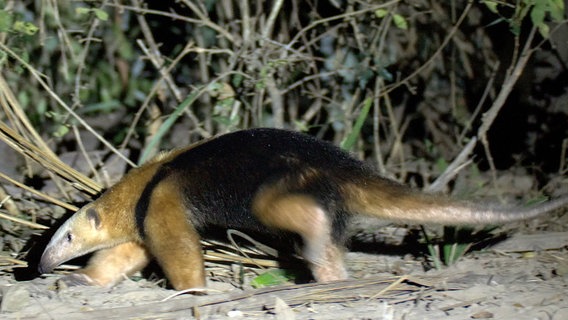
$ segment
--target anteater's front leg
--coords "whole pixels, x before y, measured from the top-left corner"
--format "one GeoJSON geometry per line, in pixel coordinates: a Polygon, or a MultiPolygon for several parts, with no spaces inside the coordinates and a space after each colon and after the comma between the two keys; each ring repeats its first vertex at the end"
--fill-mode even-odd
{"type": "Polygon", "coordinates": [[[189,221],[187,212],[178,187],[167,180],[160,183],[153,191],[144,224],[145,243],[150,251],[162,268],[166,276],[175,290],[182,290],[192,288],[201,288],[205,286],[205,276],[202,249],[199,235],[193,226],[189,221]]]}
{"type": "Polygon", "coordinates": [[[142,245],[134,242],[128,242],[109,248],[100,250],[95,253],[89,261],[86,267],[66,276],[62,277],[59,281],[69,286],[80,285],[112,286],[129,276],[142,269],[147,265],[150,259],[148,252],[142,245]]]}

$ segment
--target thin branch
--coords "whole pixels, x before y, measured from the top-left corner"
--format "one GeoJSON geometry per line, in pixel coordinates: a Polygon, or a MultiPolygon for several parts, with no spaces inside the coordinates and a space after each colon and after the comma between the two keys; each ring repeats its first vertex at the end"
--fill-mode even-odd
{"type": "Polygon", "coordinates": [[[221,35],[232,43],[236,42],[235,41],[231,33],[218,25],[214,23],[209,20],[203,20],[190,18],[174,13],[170,13],[162,11],[148,9],[137,7],[118,4],[109,4],[109,6],[112,6],[142,14],[151,14],[168,17],[173,19],[206,26],[220,33],[221,35]]]}
{"type": "MultiPolygon", "coordinates": [[[[154,84],[141,106],[136,113],[124,140],[119,148],[122,150],[124,149],[130,140],[135,131],[135,129],[142,116],[144,112],[162,84],[165,78],[160,77],[154,84]]],[[[194,50],[193,47],[193,43],[189,42],[182,51],[167,67],[163,72],[164,75],[169,75],[171,70],[176,67],[180,60],[185,56],[194,50]]],[[[202,134],[207,132],[200,129],[199,120],[193,112],[189,112],[188,115],[192,121],[195,128],[205,137],[208,136],[202,134]]]]}
{"type": "Polygon", "coordinates": [[[262,35],[260,41],[262,47],[264,39],[268,39],[269,38],[274,26],[275,21],[279,13],[284,1],[282,0],[276,0],[276,1],[273,5],[265,26],[262,32],[262,35]]]}
{"type": "Polygon", "coordinates": [[[506,101],[518,79],[522,73],[533,52],[530,47],[536,33],[538,27],[533,26],[525,43],[525,46],[522,51],[518,61],[516,63],[509,76],[505,80],[498,95],[490,108],[482,117],[482,125],[478,128],[477,136],[483,140],[498,114],[506,101]]]}
{"type": "Polygon", "coordinates": [[[459,172],[462,169],[467,165],[472,162],[470,158],[471,153],[473,152],[474,148],[477,143],[477,138],[474,137],[469,141],[459,154],[446,169],[435,181],[426,188],[426,191],[431,192],[437,192],[441,191],[443,187],[447,185],[459,172]]]}
{"type": "Polygon", "coordinates": [[[134,166],[135,164],[121,153],[92,127],[80,116],[61,99],[44,80],[45,75],[42,74],[4,44],[0,42],[0,50],[3,50],[15,59],[26,68],[39,83],[54,100],[70,114],[85,128],[90,132],[104,145],[130,165],[134,166]]]}
{"type": "Polygon", "coordinates": [[[473,4],[473,0],[469,0],[468,4],[464,10],[456,23],[452,28],[441,44],[428,60],[413,72],[395,84],[388,86],[383,94],[385,94],[397,88],[402,85],[408,85],[408,81],[413,78],[419,74],[435,60],[442,52],[449,43],[466,17],[470,10],[473,4]]]}
{"type": "MultiPolygon", "coordinates": [[[[72,97],[73,103],[73,109],[81,104],[80,99],[81,93],[80,95],[81,86],[82,88],[81,82],[83,71],[85,68],[85,62],[88,52],[89,54],[90,45],[93,40],[93,36],[95,31],[99,25],[100,21],[95,15],[87,33],[85,44],[79,57],[76,71],[75,80],[74,93],[72,97]]],[[[104,8],[108,1],[104,1],[100,8],[104,8]]]]}
{"type": "Polygon", "coordinates": [[[382,4],[359,10],[338,15],[318,20],[311,23],[306,27],[299,31],[289,43],[287,47],[292,47],[305,33],[321,24],[350,17],[355,16],[372,11],[375,11],[382,8],[388,7],[401,1],[399,0],[393,0],[382,4]]]}
{"type": "MultiPolygon", "coordinates": [[[[144,53],[150,60],[156,69],[160,72],[161,78],[165,80],[169,88],[172,92],[178,103],[182,101],[183,99],[182,95],[171,75],[171,74],[165,70],[172,70],[164,67],[164,60],[150,28],[143,15],[137,15],[137,19],[145,39],[151,49],[149,49],[145,46],[142,40],[138,40],[136,41],[144,53]]],[[[131,1],[135,7],[140,7],[140,4],[138,0],[131,0],[131,1]]]]}

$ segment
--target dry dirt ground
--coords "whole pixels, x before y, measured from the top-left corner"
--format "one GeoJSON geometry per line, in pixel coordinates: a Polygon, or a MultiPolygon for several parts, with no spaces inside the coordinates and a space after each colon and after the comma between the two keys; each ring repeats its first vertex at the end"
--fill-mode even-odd
{"type": "Polygon", "coordinates": [[[568,253],[565,249],[568,245],[568,232],[541,232],[531,235],[516,234],[490,248],[470,253],[453,266],[437,270],[424,271],[423,263],[414,256],[397,254],[390,255],[349,252],[346,257],[352,280],[325,286],[316,284],[279,286],[261,289],[238,289],[228,283],[209,281],[209,294],[197,296],[189,294],[173,297],[174,291],[162,288],[157,282],[139,278],[128,279],[113,288],[75,287],[57,289],[54,285],[58,275],[18,282],[7,272],[0,279],[2,297],[0,318],[5,319],[258,319],[516,319],[568,319],[568,253]]]}

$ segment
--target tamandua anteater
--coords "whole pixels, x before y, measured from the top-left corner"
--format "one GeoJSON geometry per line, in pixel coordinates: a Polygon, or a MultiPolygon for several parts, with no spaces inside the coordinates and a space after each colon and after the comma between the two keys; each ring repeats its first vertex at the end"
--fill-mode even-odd
{"type": "Polygon", "coordinates": [[[145,267],[151,258],[155,258],[174,288],[178,290],[205,286],[205,278],[200,233],[210,227],[228,228],[280,238],[297,237],[302,245],[302,254],[317,281],[339,280],[347,277],[342,255],[349,218],[355,214],[365,214],[387,220],[420,224],[474,225],[479,224],[492,224],[528,219],[568,204],[567,196],[528,208],[498,209],[421,193],[382,177],[369,166],[329,143],[304,134],[283,130],[263,128],[239,131],[214,138],[187,148],[164,153],[140,167],[133,169],[95,201],[83,207],[58,229],[44,251],[39,266],[40,273],[49,272],[61,263],[97,250],[86,267],[61,279],[69,285],[113,285],[125,277],[145,267]]]}

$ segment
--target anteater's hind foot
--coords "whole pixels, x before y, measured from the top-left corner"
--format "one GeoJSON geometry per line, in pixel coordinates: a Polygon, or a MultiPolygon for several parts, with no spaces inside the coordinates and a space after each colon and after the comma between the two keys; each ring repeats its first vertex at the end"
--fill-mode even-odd
{"type": "Polygon", "coordinates": [[[307,259],[309,263],[312,274],[317,282],[328,282],[347,279],[348,275],[344,263],[343,254],[343,250],[330,242],[321,255],[321,257],[315,263],[307,259]]]}
{"type": "Polygon", "coordinates": [[[347,273],[344,266],[342,248],[335,244],[331,236],[332,224],[325,210],[311,197],[299,194],[291,194],[281,191],[277,187],[267,188],[255,198],[253,210],[258,219],[267,226],[296,233],[302,237],[304,244],[301,255],[306,259],[314,277],[319,282],[326,282],[347,279],[347,273]]]}

